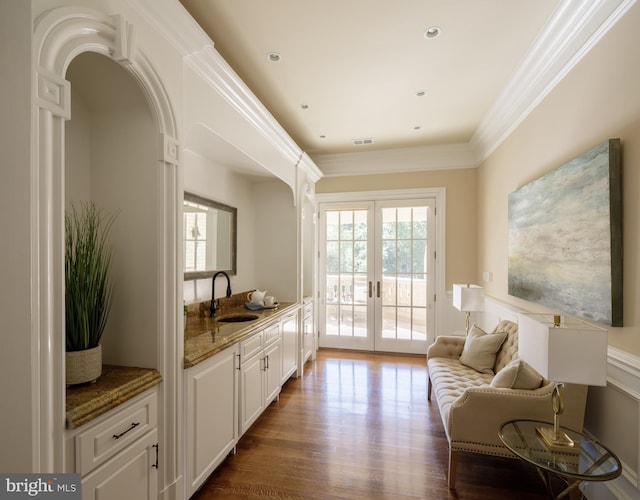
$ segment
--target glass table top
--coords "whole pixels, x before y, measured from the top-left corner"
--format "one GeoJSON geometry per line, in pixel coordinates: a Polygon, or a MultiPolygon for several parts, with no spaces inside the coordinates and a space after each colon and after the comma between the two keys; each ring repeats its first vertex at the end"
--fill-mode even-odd
{"type": "Polygon", "coordinates": [[[621,463],[614,453],[600,443],[582,434],[563,428],[562,429],[574,442],[574,446],[566,451],[550,450],[541,439],[535,428],[542,427],[553,428],[552,424],[528,420],[515,420],[504,423],[499,432],[499,437],[506,447],[521,458],[541,468],[566,477],[584,481],[605,481],[617,477],[621,472],[621,463]]]}

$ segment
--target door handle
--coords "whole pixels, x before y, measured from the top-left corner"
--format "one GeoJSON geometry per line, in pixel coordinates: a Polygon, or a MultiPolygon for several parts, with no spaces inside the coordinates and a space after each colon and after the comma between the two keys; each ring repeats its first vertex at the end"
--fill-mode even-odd
{"type": "Polygon", "coordinates": [[[369,298],[372,298],[373,294],[373,285],[372,281],[369,281],[368,284],[368,294],[369,298]]]}
{"type": "Polygon", "coordinates": [[[376,287],[377,291],[376,292],[377,298],[380,298],[381,289],[380,282],[381,281],[377,281],[376,287]]]}

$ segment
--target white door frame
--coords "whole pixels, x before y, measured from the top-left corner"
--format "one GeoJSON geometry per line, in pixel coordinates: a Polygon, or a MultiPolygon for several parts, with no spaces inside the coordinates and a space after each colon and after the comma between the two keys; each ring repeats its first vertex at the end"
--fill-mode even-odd
{"type": "MultiPolygon", "coordinates": [[[[330,193],[316,193],[315,199],[316,205],[316,212],[319,213],[319,204],[324,203],[345,203],[363,201],[374,201],[420,199],[432,199],[435,203],[434,225],[435,237],[435,247],[436,257],[435,262],[434,291],[435,297],[433,313],[434,317],[434,330],[427,332],[427,346],[434,342],[445,312],[443,308],[446,301],[445,277],[446,263],[446,187],[428,188],[350,192],[330,193]]],[[[324,308],[324,298],[317,289],[315,294],[324,308]]],[[[320,224],[316,224],[316,241],[320,241],[320,224]]],[[[315,286],[318,287],[318,279],[315,286]]]]}

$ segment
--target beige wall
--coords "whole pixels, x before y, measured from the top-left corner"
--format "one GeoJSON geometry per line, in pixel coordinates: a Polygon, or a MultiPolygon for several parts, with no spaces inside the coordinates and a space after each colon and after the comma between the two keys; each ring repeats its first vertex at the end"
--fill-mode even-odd
{"type": "Polygon", "coordinates": [[[508,254],[507,199],[510,192],[610,138],[620,137],[622,145],[624,274],[624,328],[610,328],[609,341],[610,345],[640,356],[640,308],[637,304],[640,297],[640,275],[638,269],[638,247],[640,243],[640,233],[638,229],[640,150],[640,32],[640,4],[635,4],[627,14],[539,105],[515,131],[479,168],[478,179],[478,280],[484,271],[493,271],[494,281],[485,284],[489,295],[529,310],[545,310],[539,306],[509,296],[507,290],[508,254]]]}
{"type": "Polygon", "coordinates": [[[456,170],[426,171],[420,172],[361,176],[329,177],[321,179],[316,185],[316,193],[330,193],[443,187],[446,189],[446,271],[445,282],[447,289],[451,289],[453,283],[473,282],[477,275],[476,256],[477,227],[475,218],[477,197],[477,169],[460,169],[456,170]]]}

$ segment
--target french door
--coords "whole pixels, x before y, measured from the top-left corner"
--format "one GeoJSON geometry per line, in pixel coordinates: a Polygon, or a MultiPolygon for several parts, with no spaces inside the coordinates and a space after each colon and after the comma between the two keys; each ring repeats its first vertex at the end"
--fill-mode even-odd
{"type": "Polygon", "coordinates": [[[367,201],[352,203],[324,203],[320,205],[320,289],[319,346],[326,347],[392,352],[425,353],[428,333],[433,327],[434,268],[433,203],[430,199],[419,200],[367,201]]]}

